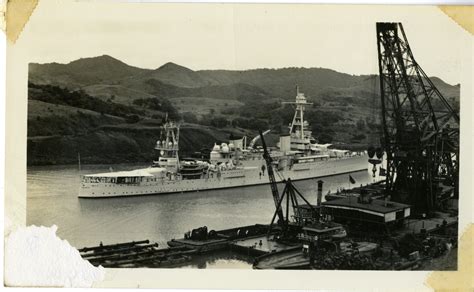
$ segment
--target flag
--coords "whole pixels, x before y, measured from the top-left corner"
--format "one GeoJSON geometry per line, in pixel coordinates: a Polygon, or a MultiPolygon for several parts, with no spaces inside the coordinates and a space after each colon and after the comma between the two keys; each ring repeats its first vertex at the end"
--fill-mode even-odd
{"type": "Polygon", "coordinates": [[[349,174],[349,179],[351,184],[355,184],[356,182],[354,178],[350,175],[349,174]]]}
{"type": "Polygon", "coordinates": [[[380,166],[379,172],[379,176],[386,176],[386,169],[385,169],[381,167],[380,166]]]}

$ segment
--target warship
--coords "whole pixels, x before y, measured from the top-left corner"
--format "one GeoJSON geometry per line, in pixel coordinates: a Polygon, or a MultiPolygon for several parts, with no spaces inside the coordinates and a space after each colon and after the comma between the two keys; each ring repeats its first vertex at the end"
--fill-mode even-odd
{"type": "MultiPolygon", "coordinates": [[[[232,138],[226,143],[215,144],[209,154],[209,159],[179,159],[179,124],[168,120],[162,127],[162,138],[156,142],[155,148],[159,153],[159,158],[149,167],[135,170],[82,175],[78,197],[96,198],[145,195],[153,195],[223,189],[268,184],[267,171],[262,148],[255,146],[259,135],[247,143],[247,137],[232,138]]],[[[368,157],[366,151],[354,151],[330,148],[331,144],[320,144],[313,138],[309,123],[305,119],[305,108],[310,104],[304,94],[297,89],[295,101],[285,103],[294,105],[295,111],[293,119],[289,126],[289,132],[279,137],[279,141],[270,153],[272,160],[277,182],[281,182],[285,179],[290,178],[294,181],[317,178],[342,174],[368,169],[368,157]]],[[[264,134],[271,132],[267,130],[264,134]]]]}

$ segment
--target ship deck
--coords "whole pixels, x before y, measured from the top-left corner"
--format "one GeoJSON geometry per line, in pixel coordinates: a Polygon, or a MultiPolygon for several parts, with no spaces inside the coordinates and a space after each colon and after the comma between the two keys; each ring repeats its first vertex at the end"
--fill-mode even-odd
{"type": "Polygon", "coordinates": [[[282,243],[275,240],[271,238],[269,239],[266,234],[254,237],[248,238],[233,241],[230,245],[232,249],[243,252],[249,254],[256,255],[260,255],[277,252],[283,251],[292,248],[296,246],[300,246],[302,244],[292,244],[282,243]]]}

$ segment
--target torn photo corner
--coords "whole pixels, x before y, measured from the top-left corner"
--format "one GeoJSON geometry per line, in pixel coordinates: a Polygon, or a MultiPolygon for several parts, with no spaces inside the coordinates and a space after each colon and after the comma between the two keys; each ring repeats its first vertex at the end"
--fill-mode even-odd
{"type": "Polygon", "coordinates": [[[5,188],[5,285],[15,287],[84,287],[222,289],[330,289],[358,290],[391,285],[396,289],[463,289],[471,286],[472,200],[467,176],[472,158],[467,125],[473,122],[468,110],[472,104],[472,7],[429,6],[207,3],[144,3],[121,1],[9,1],[7,5],[7,52],[5,188]]]}

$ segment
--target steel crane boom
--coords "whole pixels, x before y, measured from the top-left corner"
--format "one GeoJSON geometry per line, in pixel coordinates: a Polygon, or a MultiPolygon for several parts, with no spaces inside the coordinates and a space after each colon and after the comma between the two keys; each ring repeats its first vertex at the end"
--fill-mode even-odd
{"type": "Polygon", "coordinates": [[[441,184],[452,186],[456,193],[458,180],[459,142],[459,116],[415,60],[401,23],[377,23],[377,41],[383,130],[384,134],[383,144],[387,157],[387,172],[386,181],[387,193],[396,200],[412,204],[420,212],[430,211],[438,207],[443,200],[439,191],[441,184]]]}
{"type": "Polygon", "coordinates": [[[285,220],[282,209],[280,200],[280,196],[278,190],[277,184],[275,178],[273,167],[273,161],[267,149],[267,147],[264,138],[264,133],[261,132],[263,131],[259,131],[260,137],[262,143],[263,151],[263,157],[266,163],[267,173],[269,178],[272,194],[277,212],[277,213],[279,220],[279,224],[284,224],[285,220]]]}

